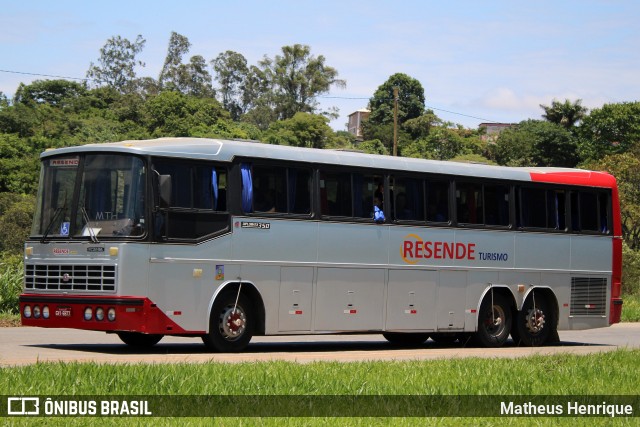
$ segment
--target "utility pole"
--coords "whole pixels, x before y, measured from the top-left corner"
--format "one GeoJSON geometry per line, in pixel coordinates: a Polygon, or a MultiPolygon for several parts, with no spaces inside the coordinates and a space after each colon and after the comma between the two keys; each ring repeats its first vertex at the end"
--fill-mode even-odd
{"type": "Polygon", "coordinates": [[[398,127],[398,100],[399,88],[397,87],[393,87],[394,101],[394,124],[393,147],[393,156],[397,156],[397,149],[398,127]]]}

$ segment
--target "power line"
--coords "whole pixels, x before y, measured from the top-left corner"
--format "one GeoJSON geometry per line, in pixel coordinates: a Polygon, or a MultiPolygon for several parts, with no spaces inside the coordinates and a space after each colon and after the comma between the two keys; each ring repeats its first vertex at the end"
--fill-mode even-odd
{"type": "MultiPolygon", "coordinates": [[[[23,72],[19,71],[7,70],[0,69],[0,72],[14,74],[56,78],[65,79],[84,81],[89,81],[94,80],[89,78],[80,78],[65,76],[53,75],[37,73],[23,72]]],[[[452,114],[489,122],[497,122],[497,121],[457,112],[452,111],[440,108],[425,105],[427,108],[452,114]]],[[[334,96],[320,96],[317,98],[332,99],[364,100],[369,100],[371,97],[356,97],[334,96]]],[[[386,100],[393,100],[393,98],[389,98],[386,100]]]]}
{"type": "MultiPolygon", "coordinates": [[[[497,121],[485,118],[475,116],[457,112],[435,107],[427,105],[424,106],[429,109],[430,109],[444,112],[457,115],[471,118],[488,122],[497,122],[497,121]]],[[[368,100],[372,98],[368,97],[354,97],[332,96],[320,96],[318,98],[333,99],[337,99],[360,100],[368,100]]],[[[380,98],[380,100],[384,100],[393,101],[393,98],[380,98]]]]}
{"type": "Polygon", "coordinates": [[[0,72],[7,73],[25,75],[35,76],[42,77],[48,77],[73,80],[88,81],[93,79],[85,78],[80,78],[64,76],[52,75],[36,73],[22,72],[21,71],[3,70],[0,69],[0,72]]]}

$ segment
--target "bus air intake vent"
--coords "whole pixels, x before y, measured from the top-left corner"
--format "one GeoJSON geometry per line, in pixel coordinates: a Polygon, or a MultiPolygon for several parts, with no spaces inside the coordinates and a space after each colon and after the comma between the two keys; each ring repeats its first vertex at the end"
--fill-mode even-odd
{"type": "Polygon", "coordinates": [[[570,316],[605,316],[606,312],[607,278],[579,277],[573,277],[571,280],[571,295],[570,316]]]}
{"type": "Polygon", "coordinates": [[[37,264],[25,264],[25,290],[68,291],[91,292],[115,292],[116,288],[116,277],[117,267],[114,265],[88,265],[66,264],[59,265],[37,264]]]}

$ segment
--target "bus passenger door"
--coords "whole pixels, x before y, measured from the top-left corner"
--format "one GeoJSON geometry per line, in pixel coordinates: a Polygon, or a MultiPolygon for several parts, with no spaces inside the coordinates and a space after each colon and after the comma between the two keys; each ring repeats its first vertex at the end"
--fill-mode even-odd
{"type": "Polygon", "coordinates": [[[389,277],[387,303],[387,314],[385,330],[390,331],[435,330],[436,326],[436,298],[439,273],[435,271],[423,270],[389,270],[389,277]]]}
{"type": "Polygon", "coordinates": [[[281,267],[281,274],[278,323],[278,331],[311,331],[312,309],[313,267],[281,267]]]}
{"type": "Polygon", "coordinates": [[[457,270],[441,270],[437,298],[437,324],[438,330],[444,331],[449,330],[462,330],[464,326],[466,303],[467,275],[467,271],[457,270]]]}

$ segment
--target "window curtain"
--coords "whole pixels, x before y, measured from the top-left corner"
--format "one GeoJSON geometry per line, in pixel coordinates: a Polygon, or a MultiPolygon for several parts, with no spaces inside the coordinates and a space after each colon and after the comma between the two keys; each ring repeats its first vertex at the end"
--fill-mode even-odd
{"type": "Polygon", "coordinates": [[[251,170],[251,164],[243,163],[241,165],[242,187],[242,208],[245,213],[249,213],[253,211],[253,188],[251,170]]]}

